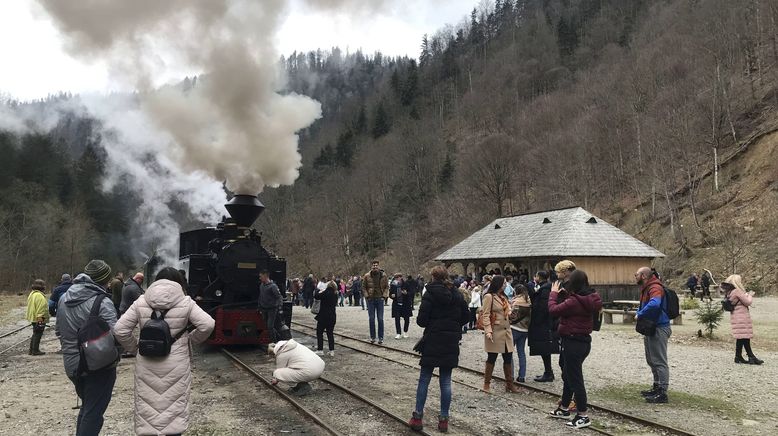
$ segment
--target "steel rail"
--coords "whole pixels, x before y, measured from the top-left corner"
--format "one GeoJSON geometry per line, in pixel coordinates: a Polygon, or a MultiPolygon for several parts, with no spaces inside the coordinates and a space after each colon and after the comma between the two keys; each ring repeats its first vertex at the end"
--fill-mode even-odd
{"type": "Polygon", "coordinates": [[[30,340],[29,338],[25,338],[20,341],[15,343],[7,348],[1,351],[0,350],[0,355],[1,355],[9,351],[25,342],[29,341],[30,340]]]}
{"type": "MultiPolygon", "coordinates": [[[[351,389],[327,378],[321,375],[318,379],[348,394],[381,411],[381,412],[407,427],[409,427],[408,422],[402,417],[394,413],[387,410],[381,405],[351,389]]],[[[419,434],[429,436],[433,436],[424,430],[416,432],[419,434]]]]}
{"type": "Polygon", "coordinates": [[[11,335],[16,333],[31,326],[32,325],[31,323],[26,325],[25,325],[14,330],[1,334],[0,333],[0,338],[4,338],[11,335]]]}
{"type": "Polygon", "coordinates": [[[272,389],[288,402],[294,406],[299,411],[313,420],[317,424],[333,436],[344,436],[342,433],[332,427],[312,412],[306,409],[303,405],[281,389],[274,385],[268,380],[249,366],[234,354],[221,347],[221,352],[233,362],[251,375],[256,379],[261,381],[266,385],[272,389]]]}
{"type": "MultiPolygon", "coordinates": [[[[640,424],[655,428],[674,434],[681,436],[698,436],[693,433],[664,424],[656,422],[627,413],[618,411],[599,404],[589,402],[590,409],[602,411],[640,424]]],[[[369,342],[352,336],[340,333],[333,333],[337,336],[365,344],[379,347],[418,358],[418,354],[413,352],[385,345],[372,344],[369,342]]],[[[560,394],[525,383],[514,382],[518,385],[529,390],[557,397],[560,394]]],[[[483,372],[476,369],[464,366],[459,366],[458,368],[467,372],[478,375],[483,376],[483,372]]],[[[315,331],[315,327],[298,322],[292,320],[292,324],[310,329],[315,331]]],[[[494,379],[505,381],[503,377],[493,376],[494,379]]],[[[384,358],[383,356],[372,354],[375,356],[384,358]]]]}

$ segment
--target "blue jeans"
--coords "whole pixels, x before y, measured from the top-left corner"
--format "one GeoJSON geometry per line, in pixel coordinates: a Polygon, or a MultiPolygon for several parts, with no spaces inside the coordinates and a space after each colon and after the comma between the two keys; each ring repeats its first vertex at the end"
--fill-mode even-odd
{"type": "Polygon", "coordinates": [[[77,418],[77,425],[76,436],[90,436],[99,434],[103,425],[104,420],[103,415],[109,404],[112,396],[112,392],[116,379],[116,367],[99,371],[95,373],[71,379],[75,386],[78,397],[82,399],[82,405],[77,418]]]}
{"type": "MultiPolygon", "coordinates": [[[[439,370],[440,375],[439,379],[441,395],[440,417],[446,418],[449,416],[449,412],[452,396],[452,387],[451,383],[452,377],[452,368],[441,368],[439,370]]],[[[430,366],[422,366],[421,368],[419,380],[417,388],[415,412],[420,415],[424,415],[423,414],[428,392],[428,388],[433,374],[434,367],[430,366]]]]}
{"type": "Polygon", "coordinates": [[[384,334],[384,324],[383,320],[384,306],[384,302],[383,298],[369,298],[366,299],[369,318],[369,322],[370,338],[374,340],[376,338],[375,323],[375,319],[378,318],[378,339],[383,342],[384,334]]]}
{"type": "MultiPolygon", "coordinates": [[[[519,365],[518,378],[525,378],[526,374],[526,361],[525,346],[528,336],[528,332],[522,332],[511,328],[514,343],[518,357],[519,365]]],[[[513,374],[515,371],[515,364],[512,372],[513,374]]]]}

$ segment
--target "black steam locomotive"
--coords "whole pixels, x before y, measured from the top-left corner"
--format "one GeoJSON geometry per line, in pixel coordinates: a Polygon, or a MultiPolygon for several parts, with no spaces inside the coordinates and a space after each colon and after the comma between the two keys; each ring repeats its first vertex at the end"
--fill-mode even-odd
{"type": "MultiPolygon", "coordinates": [[[[225,218],[216,226],[180,233],[179,259],[188,279],[188,294],[216,320],[213,336],[208,341],[213,344],[269,344],[270,338],[265,323],[258,311],[259,272],[267,269],[271,279],[277,284],[282,295],[286,295],[286,261],[265,249],[261,243],[261,235],[251,226],[265,208],[255,195],[235,195],[225,206],[230,216],[225,218]]],[[[287,327],[291,324],[291,302],[285,301],[278,318],[284,320],[287,327]]]]}

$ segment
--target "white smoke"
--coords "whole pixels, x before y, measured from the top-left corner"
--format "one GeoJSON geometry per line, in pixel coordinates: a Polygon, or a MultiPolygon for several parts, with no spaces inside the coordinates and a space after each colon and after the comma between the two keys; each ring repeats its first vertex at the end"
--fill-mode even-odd
{"type": "MultiPolygon", "coordinates": [[[[194,216],[206,222],[218,221],[225,198],[221,183],[237,193],[260,193],[264,187],[293,183],[298,176],[301,165],[297,134],[321,116],[321,105],[310,98],[292,93],[284,93],[285,79],[279,67],[275,37],[292,0],[88,0],[80,1],[36,0],[65,38],[65,48],[72,56],[88,61],[101,58],[108,64],[113,80],[137,90],[136,94],[76,99],[73,105],[102,123],[101,143],[107,152],[109,167],[104,185],[107,190],[118,183],[130,183],[141,198],[135,219],[142,234],[135,236],[144,241],[153,240],[165,250],[164,257],[175,258],[178,228],[169,205],[174,200],[185,203],[194,216]],[[159,77],[171,77],[171,73],[196,74],[197,80],[194,86],[159,86],[159,77]]],[[[331,10],[363,16],[384,10],[389,1],[325,0],[303,0],[304,5],[317,10],[331,10]]],[[[15,131],[26,125],[14,117],[15,131]]]]}

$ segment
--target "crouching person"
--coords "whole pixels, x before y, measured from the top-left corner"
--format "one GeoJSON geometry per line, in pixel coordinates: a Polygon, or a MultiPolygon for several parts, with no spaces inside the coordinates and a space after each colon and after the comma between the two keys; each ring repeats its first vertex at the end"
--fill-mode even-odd
{"type": "Polygon", "coordinates": [[[292,383],[297,383],[292,389],[292,392],[300,396],[306,395],[313,390],[309,382],[318,379],[322,374],[326,365],[323,360],[311,350],[292,339],[287,341],[281,341],[270,347],[276,357],[276,362],[277,368],[273,373],[273,378],[271,383],[275,385],[279,382],[292,383]]]}
{"type": "MultiPolygon", "coordinates": [[[[192,383],[190,353],[190,344],[201,343],[207,339],[214,328],[215,321],[192,300],[183,290],[184,279],[176,269],[169,267],[160,271],[144,295],[140,296],[127,310],[115,325],[114,335],[127,351],[134,352],[141,346],[135,364],[135,432],[139,435],[178,435],[187,430],[189,422],[189,409],[188,401],[192,383]],[[162,332],[173,344],[159,346],[159,341],[150,341],[151,336],[158,332],[164,321],[170,332],[162,332]],[[132,334],[137,325],[140,329],[140,338],[136,339],[132,334]]],[[[171,342],[165,339],[160,342],[171,342]]]]}

